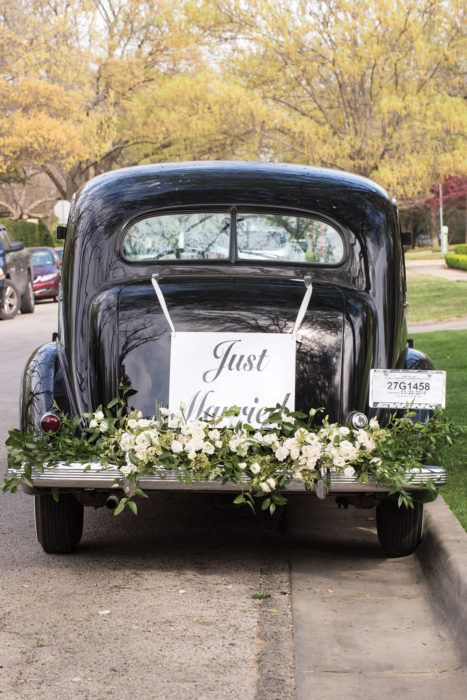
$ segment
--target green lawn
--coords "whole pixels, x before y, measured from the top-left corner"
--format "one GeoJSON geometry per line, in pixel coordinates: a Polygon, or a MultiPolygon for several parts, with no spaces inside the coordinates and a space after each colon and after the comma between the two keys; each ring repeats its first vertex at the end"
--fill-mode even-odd
{"type": "Polygon", "coordinates": [[[408,271],[407,277],[408,285],[408,323],[427,321],[439,321],[467,316],[467,273],[465,281],[452,281],[420,274],[408,271]]]}
{"type": "Polygon", "coordinates": [[[414,346],[428,354],[439,368],[447,371],[447,412],[456,425],[464,428],[465,432],[455,439],[453,447],[449,448],[444,456],[444,464],[449,470],[449,483],[441,489],[442,494],[449,505],[467,531],[467,331],[444,331],[415,335],[414,346]]]}

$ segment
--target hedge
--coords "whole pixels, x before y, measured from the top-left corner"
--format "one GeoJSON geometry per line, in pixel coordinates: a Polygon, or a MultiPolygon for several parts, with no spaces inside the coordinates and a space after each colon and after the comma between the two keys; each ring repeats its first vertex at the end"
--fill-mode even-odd
{"type": "Polygon", "coordinates": [[[467,244],[458,244],[460,245],[456,245],[454,249],[454,253],[457,255],[463,255],[463,256],[467,255],[467,244]]]}
{"type": "Polygon", "coordinates": [[[21,220],[0,219],[0,224],[4,225],[13,240],[22,241],[26,247],[35,246],[55,246],[53,237],[45,223],[41,220],[37,223],[21,220]]]}
{"type": "Polygon", "coordinates": [[[453,268],[459,269],[467,271],[467,254],[463,255],[453,254],[449,254],[445,256],[445,260],[448,267],[453,268]]]}

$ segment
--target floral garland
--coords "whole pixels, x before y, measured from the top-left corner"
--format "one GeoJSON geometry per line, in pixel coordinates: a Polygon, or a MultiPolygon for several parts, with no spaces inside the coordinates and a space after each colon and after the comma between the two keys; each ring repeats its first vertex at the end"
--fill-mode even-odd
{"type": "MultiPolygon", "coordinates": [[[[28,434],[12,429],[7,440],[9,468],[2,489],[14,493],[21,481],[32,487],[33,474],[62,463],[82,463],[84,471],[89,470],[91,462],[99,462],[103,469],[111,465],[119,465],[120,476],[114,486],[121,488],[126,484],[125,493],[114,512],[117,514],[127,507],[136,514],[137,506],[133,496],[147,496],[138,485],[143,476],[164,476],[171,471],[179,481],[190,483],[204,479],[238,484],[240,493],[233,501],[254,508],[255,498],[262,498],[261,508],[273,514],[277,506],[287,503],[282,491],[292,479],[301,481],[309,491],[319,482],[326,482],[329,470],[357,478],[362,483],[372,480],[389,487],[391,493],[399,493],[399,505],[412,506],[412,498],[406,488],[410,482],[406,477],[407,472],[416,471],[439,451],[443,444],[450,442],[451,424],[441,413],[437,411],[427,423],[416,423],[411,412],[401,417],[393,416],[384,428],[374,417],[363,430],[331,423],[322,410],[312,409],[308,415],[276,407],[268,410],[268,414],[260,429],[239,421],[236,408],[225,412],[216,419],[187,422],[182,412],[170,417],[167,409],[159,408],[153,418],[144,418],[141,411],[127,410],[124,389],[121,396],[91,414],[70,418],[59,412],[62,422],[60,432],[44,434],[40,429],[28,434]]],[[[434,485],[428,480],[424,487],[435,491],[434,485]]]]}

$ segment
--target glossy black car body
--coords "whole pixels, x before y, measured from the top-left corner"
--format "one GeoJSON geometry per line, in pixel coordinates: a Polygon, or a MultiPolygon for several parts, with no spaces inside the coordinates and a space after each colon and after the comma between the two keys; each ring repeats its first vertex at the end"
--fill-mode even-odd
{"type": "MultiPolygon", "coordinates": [[[[286,332],[292,329],[303,294],[303,277],[311,274],[314,291],[302,326],[297,351],[296,380],[296,408],[325,407],[332,420],[344,422],[352,411],[375,414],[368,406],[369,374],[371,368],[432,368],[429,358],[407,346],[405,269],[397,209],[393,200],[374,182],[342,172],[295,166],[229,162],[207,162],[136,167],[106,174],[91,181],[75,196],[68,223],[62,272],[63,296],[59,309],[58,339],[37,350],[26,369],[23,382],[22,425],[24,431],[38,425],[41,416],[52,409],[54,400],[66,412],[78,415],[114,398],[122,381],[133,386],[132,406],[151,416],[156,402],[168,404],[170,332],[151,284],[151,275],[156,272],[176,328],[183,331],[229,331],[286,332]],[[342,263],[328,266],[297,262],[219,260],[128,262],[122,254],[122,238],[130,225],[145,216],[171,212],[226,211],[232,209],[312,216],[341,232],[346,247],[342,263]]],[[[350,502],[358,498],[347,493],[350,502]]]]}
{"type": "Polygon", "coordinates": [[[5,227],[0,224],[0,319],[5,320],[12,319],[21,309],[21,313],[32,313],[34,309],[34,300],[32,288],[32,270],[31,257],[28,251],[24,249],[24,244],[19,241],[13,241],[5,227]]]}

